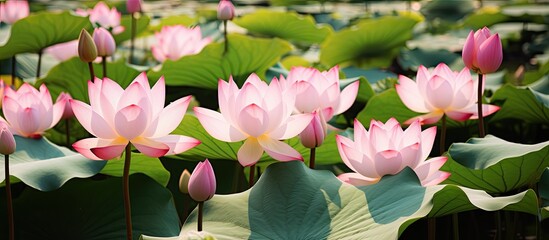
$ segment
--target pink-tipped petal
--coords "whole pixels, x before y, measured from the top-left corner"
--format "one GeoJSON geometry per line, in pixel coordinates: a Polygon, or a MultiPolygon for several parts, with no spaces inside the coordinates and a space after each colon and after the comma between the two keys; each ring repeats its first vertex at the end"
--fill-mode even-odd
{"type": "Polygon", "coordinates": [[[261,157],[264,151],[263,149],[256,138],[248,138],[241,147],[238,152],[237,155],[238,160],[240,164],[244,167],[252,166],[253,165],[257,163],[257,162],[261,157]]]}
{"type": "Polygon", "coordinates": [[[265,151],[269,155],[275,159],[281,161],[303,160],[303,159],[300,153],[286,143],[274,139],[268,138],[259,138],[258,141],[261,146],[265,151]]]}
{"type": "Polygon", "coordinates": [[[357,81],[350,84],[341,91],[340,95],[339,104],[335,113],[336,115],[344,112],[350,108],[355,101],[356,98],[358,93],[359,87],[359,81],[357,81]]]}
{"type": "Polygon", "coordinates": [[[502,49],[502,45],[498,33],[490,37],[480,45],[479,51],[477,57],[478,62],[478,66],[483,74],[488,73],[492,73],[496,71],[501,64],[503,57],[502,49]]]}
{"type": "Polygon", "coordinates": [[[75,150],[86,157],[93,160],[108,160],[120,156],[124,150],[128,142],[120,139],[114,139],[114,140],[94,138],[81,139],[83,140],[78,141],[72,145],[75,150]]]}
{"type": "Polygon", "coordinates": [[[437,127],[431,127],[421,132],[420,139],[421,137],[421,160],[423,160],[427,158],[431,152],[436,136],[437,130],[436,132],[437,127]]]}
{"type": "Polygon", "coordinates": [[[66,106],[68,99],[60,99],[62,100],[58,100],[55,104],[53,104],[52,114],[52,118],[51,123],[47,128],[47,129],[51,128],[57,124],[61,119],[65,111],[66,106]]]}
{"type": "MultiPolygon", "coordinates": [[[[149,128],[155,130],[150,137],[157,137],[164,136],[170,133],[178,127],[184,116],[191,99],[192,97],[188,96],[179,99],[173,102],[163,109],[159,115],[158,114],[157,124],[154,126],[151,125],[149,128]]],[[[148,137],[149,132],[148,131],[143,134],[148,137]]],[[[155,98],[155,96],[152,97],[155,98]]]]}
{"type": "Polygon", "coordinates": [[[399,78],[399,84],[395,85],[396,91],[404,105],[413,111],[418,112],[429,112],[429,110],[425,107],[425,103],[416,83],[412,80],[407,77],[401,75],[399,78]]]}
{"type": "Polygon", "coordinates": [[[327,125],[322,113],[320,112],[315,112],[313,120],[307,126],[300,134],[300,138],[301,142],[305,147],[310,148],[314,148],[319,146],[323,144],[324,139],[327,134],[327,125]]]}
{"type": "Polygon", "coordinates": [[[343,182],[356,186],[365,186],[374,184],[378,182],[382,178],[371,178],[365,177],[357,173],[345,173],[337,176],[338,179],[343,182]]]}
{"type": "MultiPolygon", "coordinates": [[[[500,108],[499,106],[487,104],[482,104],[483,116],[487,116],[492,114],[498,111],[500,108]]],[[[475,105],[471,105],[470,107],[463,109],[461,111],[472,114],[473,115],[469,118],[472,119],[478,119],[478,107],[475,103],[475,105]]]]}
{"type": "Polygon", "coordinates": [[[444,181],[450,177],[451,175],[452,174],[448,172],[438,171],[434,173],[427,178],[422,180],[421,181],[422,186],[427,187],[436,185],[444,181]]]}
{"type": "Polygon", "coordinates": [[[467,38],[464,46],[462,52],[462,56],[465,66],[470,69],[474,69],[474,61],[476,57],[475,52],[475,45],[474,32],[472,31],[471,30],[467,38]]]}
{"type": "Polygon", "coordinates": [[[237,129],[230,125],[227,120],[223,118],[223,115],[215,111],[210,110],[205,108],[196,107],[193,109],[196,116],[202,125],[209,134],[215,138],[227,142],[235,142],[244,140],[247,136],[237,129]]]}
{"type": "Polygon", "coordinates": [[[140,137],[139,137],[132,140],[131,143],[143,154],[150,157],[156,158],[164,156],[168,152],[170,148],[166,144],[149,139],[140,137]]]}
{"type": "Polygon", "coordinates": [[[198,140],[194,138],[180,135],[168,135],[163,137],[151,139],[155,141],[160,142],[168,146],[169,148],[168,152],[164,155],[172,155],[181,153],[186,151],[202,143],[198,140]]]}
{"type": "Polygon", "coordinates": [[[426,97],[430,104],[434,107],[438,109],[447,109],[452,102],[454,93],[453,88],[449,81],[446,79],[438,76],[434,76],[427,84],[426,97]]]}
{"type": "Polygon", "coordinates": [[[377,153],[374,157],[375,165],[377,173],[382,176],[388,174],[392,175],[396,174],[401,171],[404,167],[401,154],[397,151],[391,150],[386,150],[377,153]]]}
{"type": "Polygon", "coordinates": [[[441,174],[439,170],[445,163],[447,161],[447,157],[435,157],[424,162],[415,168],[414,170],[418,176],[422,183],[425,187],[424,183],[429,183],[435,185],[442,181],[446,179],[450,175],[441,174]],[[440,178],[446,175],[446,178],[442,179],[440,178]]]}
{"type": "Polygon", "coordinates": [[[433,124],[439,121],[442,117],[444,113],[442,112],[431,112],[426,114],[414,117],[405,121],[405,124],[410,124],[415,121],[419,121],[422,125],[427,124],[433,124]]]}
{"type": "Polygon", "coordinates": [[[297,135],[302,132],[305,127],[310,123],[314,116],[311,114],[295,114],[297,115],[290,116],[285,124],[276,129],[268,135],[274,139],[282,140],[291,138],[297,135]]]}
{"type": "Polygon", "coordinates": [[[115,128],[118,134],[129,140],[131,140],[140,135],[146,128],[148,123],[146,114],[140,106],[135,105],[131,105],[122,109],[116,113],[115,118],[115,128]]]}
{"type": "Polygon", "coordinates": [[[104,120],[102,116],[93,111],[90,106],[78,100],[71,99],[70,103],[76,118],[85,129],[93,135],[99,138],[108,139],[113,139],[118,136],[112,127],[104,120]]]}
{"type": "Polygon", "coordinates": [[[446,114],[449,118],[458,121],[465,121],[469,119],[470,119],[473,114],[471,113],[456,111],[447,111],[446,114]]]}

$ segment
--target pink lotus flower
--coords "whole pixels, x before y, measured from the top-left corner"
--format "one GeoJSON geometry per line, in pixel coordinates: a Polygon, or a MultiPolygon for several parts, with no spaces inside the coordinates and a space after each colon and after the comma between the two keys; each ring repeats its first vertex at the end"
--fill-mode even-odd
{"type": "Polygon", "coordinates": [[[429,160],[425,161],[431,150],[436,134],[436,127],[432,127],[421,132],[421,126],[418,121],[413,122],[404,132],[398,123],[393,117],[384,124],[378,121],[372,120],[370,126],[369,133],[357,119],[354,123],[354,141],[339,134],[336,138],[338,149],[344,163],[354,172],[342,174],[337,177],[342,181],[357,186],[370,185],[376,183],[385,175],[395,175],[401,171],[406,167],[410,167],[415,171],[423,186],[428,186],[435,185],[443,181],[449,177],[450,173],[439,171],[446,161],[448,157],[436,157],[429,160]]]}
{"type": "Polygon", "coordinates": [[[7,155],[14,153],[16,149],[16,143],[13,135],[9,129],[5,122],[0,122],[0,154],[7,155]]]}
{"type": "Polygon", "coordinates": [[[70,100],[73,99],[69,93],[61,92],[57,99],[58,103],[59,101],[63,101],[66,103],[65,105],[61,119],[68,119],[74,117],[74,114],[71,107],[70,100]]]}
{"type": "Polygon", "coordinates": [[[291,87],[295,85],[297,89],[295,107],[295,112],[300,113],[313,113],[315,116],[313,120],[300,136],[303,145],[309,148],[319,147],[327,134],[327,125],[326,121],[330,120],[334,115],[342,113],[351,107],[358,93],[359,81],[350,84],[342,90],[340,90],[339,69],[336,65],[328,71],[321,72],[314,68],[296,67],[292,68],[287,77],[288,78],[281,77],[281,83],[286,87],[291,87]]]}
{"type": "Polygon", "coordinates": [[[84,10],[80,9],[75,10],[77,14],[84,17],[89,16],[90,22],[96,27],[102,27],[111,31],[115,35],[119,34],[124,31],[124,27],[121,24],[121,13],[115,8],[110,9],[104,2],[98,2],[93,9],[84,10]]]}
{"type": "Polygon", "coordinates": [[[184,56],[196,54],[200,52],[204,47],[212,41],[210,37],[202,38],[202,34],[199,25],[191,29],[181,25],[176,25],[174,26],[164,26],[160,32],[155,33],[156,43],[152,45],[152,51],[153,55],[159,62],[163,62],[169,59],[174,61],[184,56]]]}
{"type": "Polygon", "coordinates": [[[62,43],[56,44],[46,48],[44,51],[45,52],[52,55],[54,58],[60,61],[64,61],[76,56],[80,56],[78,54],[78,48],[79,42],[77,38],[76,40],[74,40],[62,43]]]}
{"type": "Polygon", "coordinates": [[[216,189],[216,180],[215,176],[214,171],[208,159],[203,162],[199,162],[192,173],[188,182],[188,192],[192,199],[198,202],[203,202],[210,199],[214,196],[216,189]]]}
{"type": "Polygon", "coordinates": [[[190,96],[179,99],[164,108],[165,92],[165,84],[163,76],[158,81],[151,89],[146,75],[142,73],[124,90],[115,82],[108,78],[100,79],[96,78],[94,82],[88,81],[89,105],[77,100],[71,100],[71,105],[77,119],[85,129],[96,137],[81,140],[73,144],[74,149],[86,157],[95,160],[107,160],[120,156],[128,143],[132,143],[140,152],[147,156],[154,157],[181,153],[199,144],[198,140],[189,137],[177,135],[169,135],[179,124],[183,118],[190,101],[190,96]]]}
{"type": "Polygon", "coordinates": [[[2,105],[5,121],[2,117],[0,120],[8,123],[10,127],[10,131],[15,134],[25,137],[34,138],[40,138],[45,131],[51,128],[58,123],[61,118],[67,100],[58,99],[54,105],[49,91],[46,86],[42,84],[39,91],[26,82],[16,91],[9,88],[5,88],[5,94],[2,105]]]}
{"type": "Polygon", "coordinates": [[[475,32],[471,31],[466,40],[462,53],[462,57],[464,62],[467,67],[480,74],[492,73],[498,70],[503,58],[502,45],[498,34],[492,35],[487,27],[485,27],[475,32]]]}
{"type": "Polygon", "coordinates": [[[303,160],[302,156],[294,149],[284,142],[278,141],[291,138],[300,133],[310,122],[313,116],[309,114],[299,114],[291,116],[295,99],[295,89],[282,89],[278,79],[274,78],[269,85],[259,79],[257,75],[253,74],[248,77],[241,90],[231,78],[226,82],[220,79],[218,83],[218,93],[220,113],[205,108],[195,107],[194,112],[208,133],[212,136],[222,141],[231,142],[246,140],[238,152],[238,159],[242,166],[250,166],[255,164],[265,151],[273,158],[282,161],[303,160]]]}
{"type": "Polygon", "coordinates": [[[30,11],[29,10],[29,5],[27,1],[25,0],[8,0],[5,2],[0,3],[0,21],[8,23],[8,24],[12,24],[19,20],[28,16],[30,11]]]}
{"type": "MultiPolygon", "coordinates": [[[[465,68],[460,72],[454,72],[446,65],[441,63],[430,73],[424,66],[420,66],[417,73],[416,82],[405,76],[399,76],[399,84],[396,85],[396,90],[403,103],[410,109],[416,112],[423,113],[427,113],[408,120],[404,123],[409,124],[418,119],[423,124],[431,124],[435,123],[445,114],[450,118],[459,121],[464,121],[470,119],[478,119],[477,104],[478,80],[472,78],[469,69],[465,68]]],[[[499,107],[487,104],[483,104],[483,116],[487,116],[499,110],[499,107]]]]}
{"type": "Polygon", "coordinates": [[[229,0],[220,0],[217,10],[217,18],[220,20],[231,20],[234,18],[235,14],[235,8],[231,1],[229,0]]]}
{"type": "Polygon", "coordinates": [[[111,33],[104,28],[100,27],[94,29],[93,35],[93,39],[97,49],[97,55],[102,57],[105,56],[112,56],[114,53],[116,48],[116,44],[114,39],[111,33]]]}
{"type": "Polygon", "coordinates": [[[128,13],[132,13],[141,12],[142,10],[142,0],[127,0],[126,5],[128,13]]]}

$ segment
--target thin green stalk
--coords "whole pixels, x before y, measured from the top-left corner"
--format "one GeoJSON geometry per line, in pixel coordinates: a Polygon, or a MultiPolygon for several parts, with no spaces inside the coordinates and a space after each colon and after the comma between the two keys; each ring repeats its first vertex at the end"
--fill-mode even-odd
{"type": "Polygon", "coordinates": [[[315,165],[316,153],[316,148],[311,148],[310,151],[310,161],[309,166],[311,169],[315,169],[315,165]]]}
{"type": "Polygon", "coordinates": [[[197,231],[202,231],[203,227],[203,206],[204,202],[202,201],[203,202],[198,202],[198,216],[197,227],[197,231]]]}
{"type": "Polygon", "coordinates": [[[229,42],[228,44],[227,31],[227,20],[223,20],[223,25],[224,27],[223,34],[225,42],[224,43],[224,53],[225,55],[228,51],[228,46],[229,42]]]}
{"type": "Polygon", "coordinates": [[[459,230],[459,217],[458,213],[454,213],[453,215],[452,213],[452,217],[453,233],[453,238],[454,240],[458,240],[460,239],[459,230]]]}
{"type": "Polygon", "coordinates": [[[93,64],[94,63],[90,62],[88,64],[90,75],[90,79],[91,77],[90,81],[93,83],[95,78],[93,66],[93,64]]]}
{"type": "Polygon", "coordinates": [[[106,78],[107,76],[107,65],[106,56],[102,56],[102,60],[103,74],[103,78],[106,78]]]}
{"type": "Polygon", "coordinates": [[[15,88],[16,69],[16,56],[14,56],[16,55],[12,56],[11,77],[11,87],[14,88],[15,88]]]}
{"type": "Polygon", "coordinates": [[[250,166],[249,183],[249,188],[253,187],[255,178],[255,164],[250,166]]]}
{"type": "Polygon", "coordinates": [[[129,189],[129,177],[131,158],[131,143],[128,143],[125,150],[125,158],[123,174],[123,188],[124,200],[125,216],[126,224],[127,240],[131,240],[133,237],[132,229],[131,210],[130,198],[129,189]]]}
{"type": "Polygon", "coordinates": [[[242,168],[239,162],[236,161],[235,164],[233,179],[232,188],[232,192],[235,193],[238,191],[238,186],[242,170],[242,168]]]}
{"type": "Polygon", "coordinates": [[[135,46],[134,44],[136,32],[136,27],[137,23],[135,15],[135,13],[132,13],[131,16],[131,30],[130,55],[128,61],[130,63],[132,63],[134,55],[134,50],[135,46]]]}
{"type": "Polygon", "coordinates": [[[477,104],[478,114],[478,123],[479,133],[479,137],[483,138],[486,135],[484,125],[483,111],[482,107],[483,91],[482,87],[483,85],[484,75],[479,73],[478,76],[478,100],[477,104]]]}
{"type": "Polygon", "coordinates": [[[70,119],[65,119],[65,123],[66,137],[66,141],[67,147],[71,148],[70,135],[70,119]]]}
{"type": "Polygon", "coordinates": [[[36,79],[38,80],[40,76],[41,72],[41,68],[42,54],[42,50],[39,50],[38,55],[38,61],[37,66],[36,79]]]}
{"type": "Polygon", "coordinates": [[[7,215],[8,219],[9,237],[10,240],[14,240],[14,225],[13,208],[12,197],[10,181],[9,164],[9,154],[5,156],[5,183],[7,199],[7,215]]]}

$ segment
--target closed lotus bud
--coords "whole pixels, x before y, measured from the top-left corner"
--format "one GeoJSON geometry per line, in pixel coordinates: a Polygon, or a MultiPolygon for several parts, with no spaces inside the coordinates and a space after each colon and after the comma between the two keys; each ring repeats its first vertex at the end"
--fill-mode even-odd
{"type": "Polygon", "coordinates": [[[57,102],[61,101],[65,101],[65,105],[61,119],[68,119],[74,117],[74,113],[73,113],[71,105],[69,100],[73,98],[71,96],[69,93],[61,92],[57,99],[57,102]]]}
{"type": "Polygon", "coordinates": [[[100,27],[95,29],[93,34],[93,38],[97,51],[97,55],[102,57],[107,56],[112,56],[114,53],[116,48],[116,44],[114,39],[111,33],[107,30],[104,28],[100,27]]]}
{"type": "Polygon", "coordinates": [[[141,12],[142,10],[142,0],[127,0],[126,4],[127,10],[128,13],[132,13],[141,12]]]}
{"type": "Polygon", "coordinates": [[[179,184],[179,189],[181,193],[187,194],[189,193],[188,188],[188,186],[191,175],[187,169],[185,169],[182,173],[180,177],[179,184]]]}
{"type": "MultiPolygon", "coordinates": [[[[313,112],[314,116],[312,120],[306,128],[302,131],[300,135],[300,139],[303,145],[308,148],[315,148],[321,146],[327,134],[327,125],[326,121],[322,112],[317,110],[313,112]]],[[[327,114],[331,116],[333,111],[328,107],[327,114]]]]}
{"type": "Polygon", "coordinates": [[[193,200],[198,202],[202,202],[208,200],[214,196],[216,189],[216,181],[213,169],[207,158],[204,162],[200,162],[196,167],[193,172],[189,180],[188,187],[188,192],[193,200]]]}
{"type": "Polygon", "coordinates": [[[217,14],[217,18],[220,20],[231,20],[234,18],[235,14],[235,8],[231,1],[229,0],[221,0],[218,5],[217,14]]]}
{"type": "Polygon", "coordinates": [[[0,123],[0,154],[7,155],[14,153],[16,148],[16,143],[13,135],[6,124],[7,123],[1,122],[0,123]]]}
{"type": "Polygon", "coordinates": [[[80,32],[78,47],[78,52],[80,59],[84,62],[92,62],[96,59],[98,55],[96,46],[93,39],[88,32],[84,29],[82,29],[81,34],[80,32]]]}
{"type": "Polygon", "coordinates": [[[483,74],[495,72],[501,64],[503,58],[502,45],[498,34],[492,35],[487,27],[480,29],[475,32],[471,31],[463,48],[462,57],[465,65],[470,69],[478,73],[483,74]]]}

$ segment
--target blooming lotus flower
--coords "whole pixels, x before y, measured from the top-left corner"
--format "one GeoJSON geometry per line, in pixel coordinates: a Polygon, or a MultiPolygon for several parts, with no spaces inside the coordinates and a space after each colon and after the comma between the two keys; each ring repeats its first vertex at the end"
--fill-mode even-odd
{"type": "Polygon", "coordinates": [[[141,12],[142,10],[142,0],[127,0],[126,5],[128,13],[132,13],[141,12]]]}
{"type": "Polygon", "coordinates": [[[235,8],[231,1],[229,0],[220,0],[217,10],[217,18],[220,20],[231,20],[234,18],[235,14],[235,8]]]}
{"type": "Polygon", "coordinates": [[[314,68],[296,67],[292,68],[287,77],[288,78],[281,77],[282,84],[286,87],[297,86],[295,107],[294,111],[298,113],[313,113],[315,117],[308,127],[299,135],[304,146],[311,148],[317,147],[321,145],[327,133],[327,125],[326,121],[330,120],[334,115],[342,113],[351,107],[354,102],[358,92],[359,85],[358,81],[350,84],[342,90],[340,90],[339,69],[336,65],[328,71],[321,72],[314,68]]]}
{"type": "Polygon", "coordinates": [[[68,119],[74,117],[74,114],[71,107],[70,101],[72,98],[70,94],[69,93],[61,92],[57,99],[57,101],[65,101],[66,104],[65,105],[61,119],[68,119]]]}
{"type": "Polygon", "coordinates": [[[124,91],[116,82],[108,78],[100,79],[96,78],[94,82],[88,81],[89,105],[77,100],[70,100],[73,111],[77,119],[85,129],[96,137],[81,140],[73,144],[74,149],[86,157],[95,160],[101,159],[106,160],[120,156],[128,143],[132,143],[140,152],[147,156],[154,157],[181,153],[199,144],[198,140],[189,137],[177,135],[169,135],[179,124],[183,118],[190,101],[190,96],[178,99],[164,108],[165,92],[165,82],[162,76],[151,89],[145,73],[141,73],[124,91]]]}
{"type": "Polygon", "coordinates": [[[362,186],[377,183],[384,175],[395,175],[401,171],[406,167],[410,167],[415,171],[423,186],[428,186],[435,185],[443,181],[449,177],[450,173],[439,171],[446,161],[448,157],[436,157],[429,160],[425,161],[431,150],[436,134],[436,127],[432,127],[422,132],[419,121],[415,121],[404,131],[395,119],[391,118],[384,124],[378,121],[372,120],[368,132],[357,119],[354,123],[354,141],[341,135],[336,136],[336,140],[339,152],[344,163],[354,172],[342,174],[337,177],[342,181],[357,186],[362,186]]]}
{"type": "Polygon", "coordinates": [[[5,88],[4,97],[2,104],[2,108],[5,119],[0,118],[0,120],[8,123],[10,127],[10,131],[15,134],[25,137],[34,138],[40,138],[45,131],[51,128],[58,123],[61,118],[66,102],[64,99],[58,99],[54,105],[49,91],[46,86],[42,84],[39,91],[26,82],[16,91],[9,88],[5,88]]]}
{"type": "Polygon", "coordinates": [[[163,62],[169,59],[174,61],[184,56],[189,55],[197,54],[208,44],[213,40],[210,37],[202,38],[202,34],[199,25],[191,29],[181,25],[176,25],[174,26],[166,26],[162,28],[160,32],[155,33],[156,43],[152,45],[152,51],[153,55],[159,62],[163,62]]]}
{"type": "MultiPolygon", "coordinates": [[[[410,109],[416,112],[428,113],[405,121],[408,124],[418,119],[424,124],[429,124],[436,123],[445,114],[450,118],[459,121],[464,121],[470,119],[478,119],[477,105],[478,79],[472,79],[469,69],[465,68],[458,73],[453,71],[446,65],[441,63],[430,73],[424,66],[420,66],[417,73],[416,82],[405,76],[399,76],[399,84],[396,85],[396,90],[403,103],[410,109]]],[[[487,116],[499,110],[499,107],[487,104],[483,104],[483,116],[487,116]]],[[[484,89],[484,82],[482,87],[484,89]]]]}
{"type": "Polygon", "coordinates": [[[194,112],[201,123],[210,135],[222,141],[231,142],[246,140],[237,153],[238,159],[242,166],[250,166],[255,164],[265,151],[273,158],[282,161],[303,160],[302,156],[294,149],[284,142],[278,141],[291,138],[300,133],[309,123],[313,116],[309,114],[300,114],[291,116],[295,99],[295,88],[282,89],[278,80],[274,78],[269,85],[259,79],[258,75],[252,74],[248,78],[240,90],[231,77],[228,83],[220,79],[218,83],[218,93],[220,113],[205,108],[195,107],[194,112]]]}
{"type": "Polygon", "coordinates": [[[16,143],[13,135],[9,129],[5,122],[0,122],[0,154],[7,155],[14,153],[16,149],[16,143]]]}
{"type": "Polygon", "coordinates": [[[487,27],[485,27],[475,32],[471,31],[467,38],[462,52],[462,56],[464,63],[467,67],[480,74],[492,73],[498,70],[503,58],[502,47],[500,39],[498,34],[492,35],[487,27]]]}
{"type": "Polygon", "coordinates": [[[29,10],[29,5],[27,1],[25,0],[8,0],[5,2],[0,3],[0,20],[9,24],[12,24],[19,20],[28,16],[30,11],[29,10]]]}
{"type": "Polygon", "coordinates": [[[198,202],[203,202],[210,199],[214,196],[216,189],[216,180],[214,172],[212,167],[207,158],[204,162],[199,162],[195,168],[188,181],[188,192],[192,199],[198,202]]]}
{"type": "Polygon", "coordinates": [[[50,54],[56,59],[60,61],[64,61],[76,56],[79,56],[78,52],[78,48],[79,42],[77,38],[76,40],[74,40],[62,43],[56,44],[46,48],[43,52],[50,54]]]}
{"type": "Polygon", "coordinates": [[[116,48],[116,44],[114,39],[111,33],[105,29],[101,27],[94,29],[93,38],[94,42],[97,48],[97,55],[102,57],[105,56],[112,56],[114,53],[116,48]]]}
{"type": "Polygon", "coordinates": [[[121,26],[121,13],[114,7],[110,9],[105,3],[101,1],[96,4],[93,9],[84,10],[80,9],[77,10],[76,13],[77,14],[84,17],[89,16],[90,22],[96,27],[102,27],[109,30],[114,34],[119,34],[124,31],[124,26],[121,26]]]}

